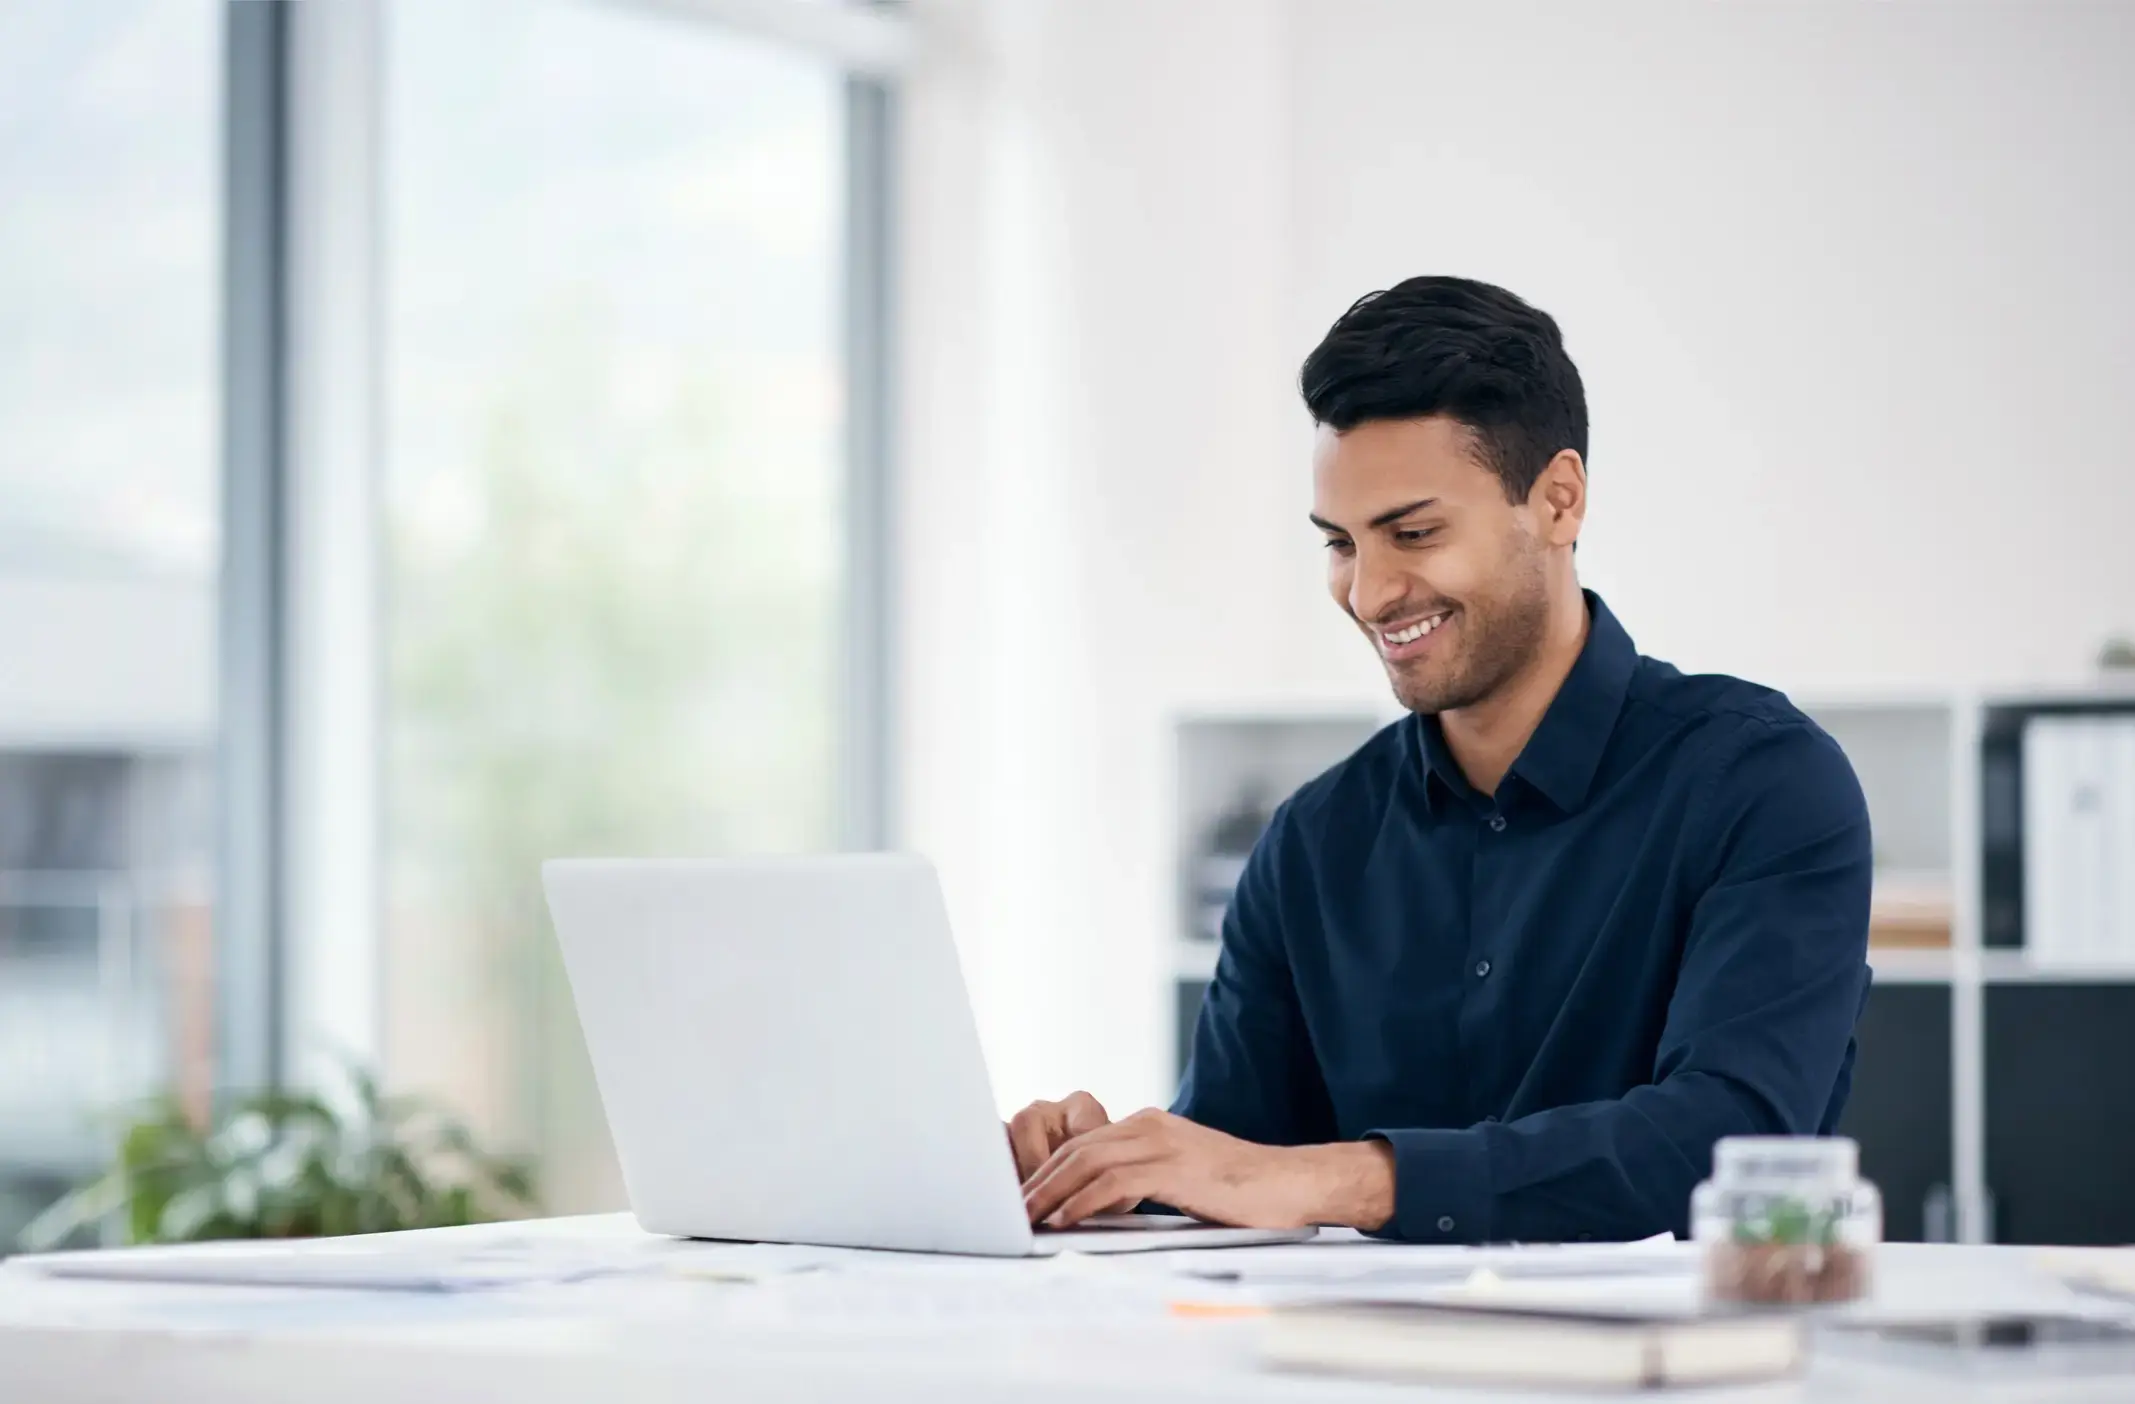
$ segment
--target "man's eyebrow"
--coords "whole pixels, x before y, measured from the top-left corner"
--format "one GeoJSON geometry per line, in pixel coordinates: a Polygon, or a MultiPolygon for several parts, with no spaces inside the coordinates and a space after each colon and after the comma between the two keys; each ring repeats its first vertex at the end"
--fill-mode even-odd
{"type": "MultiPolygon", "coordinates": [[[[1437,504],[1438,498],[1426,498],[1380,513],[1367,524],[1373,528],[1387,526],[1413,513],[1437,504]]],[[[1346,534],[1346,530],[1314,514],[1308,514],[1311,524],[1326,532],[1346,534]]]]}

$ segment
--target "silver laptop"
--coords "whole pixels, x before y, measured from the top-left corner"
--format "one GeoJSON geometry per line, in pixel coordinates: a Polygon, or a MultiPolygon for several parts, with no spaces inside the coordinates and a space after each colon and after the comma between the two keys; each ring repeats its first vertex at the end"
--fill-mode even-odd
{"type": "Polygon", "coordinates": [[[633,1211],[647,1231],[681,1236],[1005,1256],[1219,1246],[1297,1240],[1310,1231],[1231,1229],[1168,1215],[1111,1215],[1097,1227],[1033,1232],[988,1077],[935,873],[922,858],[874,854],[738,861],[558,860],[543,865],[546,893],[633,1211]]]}

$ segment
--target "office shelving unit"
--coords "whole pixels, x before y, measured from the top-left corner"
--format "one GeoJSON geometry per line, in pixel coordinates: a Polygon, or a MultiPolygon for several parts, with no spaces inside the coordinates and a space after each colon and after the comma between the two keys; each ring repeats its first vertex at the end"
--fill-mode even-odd
{"type": "MultiPolygon", "coordinates": [[[[1986,918],[1983,746],[2034,712],[2135,712],[2135,679],[2127,683],[2058,690],[1804,696],[1796,701],[1844,747],[1861,780],[1876,831],[1877,896],[1870,955],[1876,978],[1860,1029],[1860,1061],[1843,1132],[1862,1141],[1864,1172],[1881,1183],[1892,1238],[1966,1241],[2135,1242],[2135,1197],[2123,1189],[2135,1144],[2135,965],[2040,969],[2017,947],[1989,942],[1986,918]]],[[[1169,976],[1179,1062],[1217,953],[1204,901],[1206,840],[1228,804],[1248,785],[1278,800],[1400,714],[1389,710],[1304,707],[1192,714],[1176,722],[1179,901],[1169,976]]]]}

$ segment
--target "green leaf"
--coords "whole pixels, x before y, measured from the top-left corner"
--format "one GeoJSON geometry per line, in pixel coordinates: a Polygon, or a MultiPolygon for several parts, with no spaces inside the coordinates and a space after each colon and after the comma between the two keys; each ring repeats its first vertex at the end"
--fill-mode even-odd
{"type": "Polygon", "coordinates": [[[116,1217],[123,1220],[128,1241],[142,1243],[228,1238],[362,1233],[481,1221],[495,1212],[530,1209],[535,1201],[532,1168],[514,1158],[489,1155],[462,1123],[422,1098],[384,1096],[374,1075],[352,1064],[343,1068],[351,1095],[338,1102],[320,1093],[269,1089],[224,1099],[204,1126],[194,1126],[176,1096],[159,1097],[124,1112],[112,1166],[46,1209],[23,1234],[24,1246],[53,1247],[116,1217]]]}
{"type": "Polygon", "coordinates": [[[127,1185],[124,1176],[114,1172],[89,1183],[63,1197],[36,1216],[18,1233],[17,1244],[23,1252],[41,1252],[63,1247],[76,1236],[97,1228],[127,1206],[127,1185]]]}

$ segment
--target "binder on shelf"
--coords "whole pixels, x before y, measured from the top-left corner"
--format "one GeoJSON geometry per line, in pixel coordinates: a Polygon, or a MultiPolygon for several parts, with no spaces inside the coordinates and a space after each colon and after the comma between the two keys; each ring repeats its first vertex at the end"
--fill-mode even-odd
{"type": "Polygon", "coordinates": [[[2058,859],[2069,912],[2063,948],[2067,962],[2080,966],[2096,964],[2108,954],[2100,933],[2104,915],[2104,786],[2100,763],[2103,739],[2099,721],[2089,717],[2073,717],[2066,722],[2064,830],[2066,850],[2058,859]]]}
{"type": "Polygon", "coordinates": [[[2034,964],[2049,965],[2062,953],[2059,944],[2066,937],[2068,914],[2063,901],[2066,890],[2056,863],[2067,847],[2062,824],[2067,801],[2063,759],[2068,744],[2064,719],[2034,717],[2025,724],[2022,737],[2022,764],[2023,934],[2027,956],[2034,964]]]}
{"type": "Polygon", "coordinates": [[[2107,856],[2111,912],[2113,917],[2111,942],[2117,963],[2135,964],[2135,718],[2123,716],[2109,720],[2110,736],[2106,749],[2107,783],[2111,818],[2107,856]]]}
{"type": "Polygon", "coordinates": [[[2135,968],[2135,717],[2079,715],[2036,715],[2026,720],[2023,736],[2023,871],[2025,944],[2030,963],[2049,971],[2109,967],[2135,968]]]}

